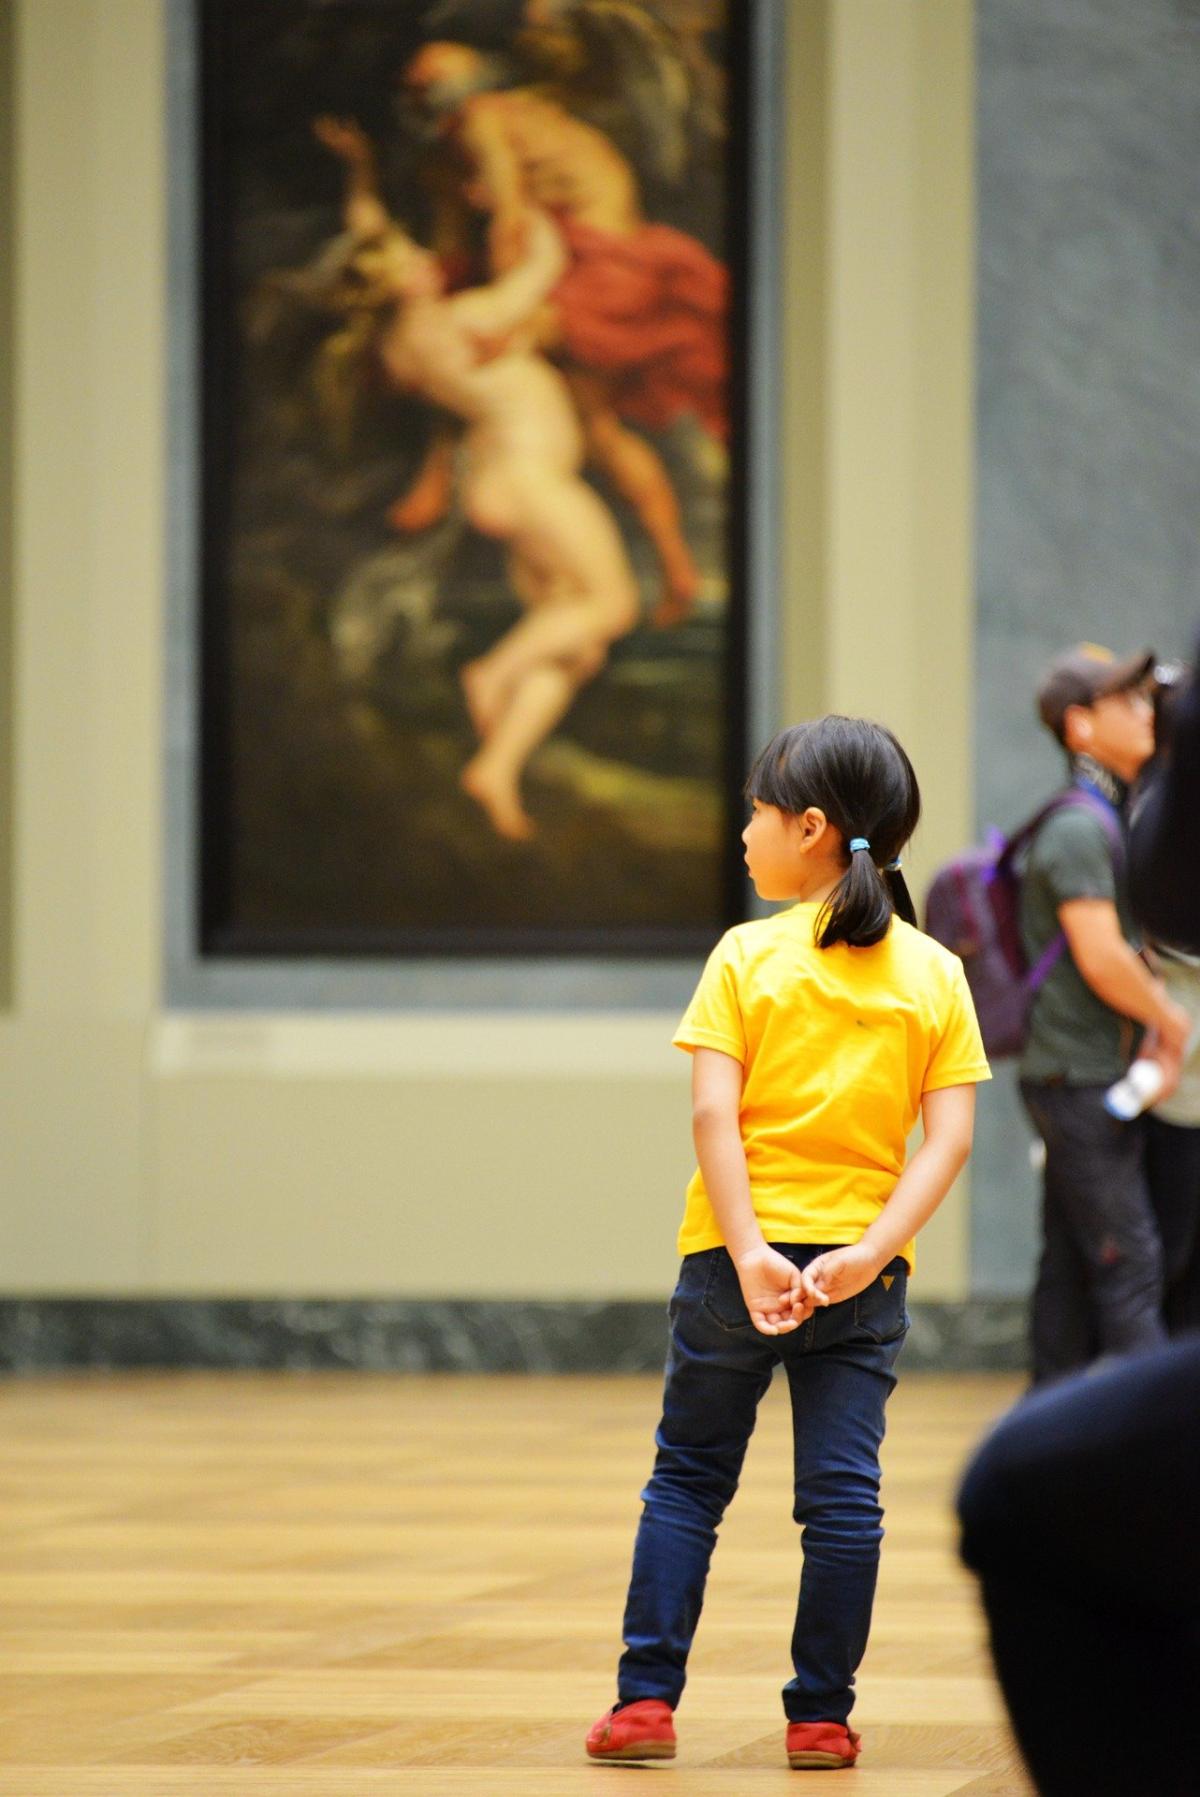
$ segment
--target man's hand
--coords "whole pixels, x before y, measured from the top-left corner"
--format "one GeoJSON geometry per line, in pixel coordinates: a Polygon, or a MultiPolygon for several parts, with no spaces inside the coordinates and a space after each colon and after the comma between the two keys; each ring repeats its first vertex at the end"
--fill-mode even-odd
{"type": "Polygon", "coordinates": [[[1162,1056],[1183,1059],[1187,1051],[1192,1029],[1191,1018],[1186,1009],[1172,1000],[1166,1000],[1163,1011],[1153,1028],[1152,1035],[1162,1056]]]}
{"type": "Polygon", "coordinates": [[[817,1257],[800,1271],[801,1299],[808,1304],[810,1313],[813,1308],[843,1301],[866,1289],[878,1275],[882,1265],[877,1254],[859,1243],[831,1250],[817,1257]]]}
{"type": "Polygon", "coordinates": [[[791,1261],[764,1243],[744,1253],[735,1262],[743,1297],[755,1329],[766,1335],[776,1335],[794,1330],[811,1315],[812,1304],[806,1305],[802,1295],[800,1271],[791,1261]]]}
{"type": "Polygon", "coordinates": [[[1168,1040],[1157,1030],[1148,1030],[1138,1052],[1138,1058],[1156,1061],[1163,1071],[1163,1085],[1154,1101],[1156,1103],[1173,1095],[1181,1079],[1187,1044],[1186,1037],[1183,1048],[1177,1047],[1174,1038],[1168,1040]]]}

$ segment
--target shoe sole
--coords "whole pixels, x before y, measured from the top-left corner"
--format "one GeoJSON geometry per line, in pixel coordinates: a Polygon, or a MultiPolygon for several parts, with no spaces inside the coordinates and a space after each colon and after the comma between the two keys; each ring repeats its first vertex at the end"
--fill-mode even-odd
{"type": "Polygon", "coordinates": [[[820,1751],[810,1750],[788,1753],[788,1762],[791,1769],[812,1769],[827,1770],[852,1768],[856,1759],[820,1751]]]}
{"type": "Polygon", "coordinates": [[[594,1751],[588,1748],[588,1757],[597,1762],[633,1762],[647,1760],[668,1760],[676,1757],[676,1744],[672,1742],[648,1742],[643,1744],[633,1743],[612,1751],[594,1751]]]}

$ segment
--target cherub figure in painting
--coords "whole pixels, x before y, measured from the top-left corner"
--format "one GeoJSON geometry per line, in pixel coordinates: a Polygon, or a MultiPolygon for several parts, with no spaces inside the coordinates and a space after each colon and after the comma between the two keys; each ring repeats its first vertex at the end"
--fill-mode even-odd
{"type": "Polygon", "coordinates": [[[414,393],[464,422],[462,507],[474,527],[507,545],[511,583],[525,608],[523,616],[490,650],[461,669],[462,686],[480,747],[461,772],[461,784],[502,837],[521,842],[536,830],[521,796],[521,776],[530,756],[564,716],[577,693],[604,665],[610,645],[638,622],[638,594],[616,522],[596,492],[580,476],[585,444],[566,379],[537,348],[540,310],[568,267],[562,234],[545,211],[533,205],[524,211],[522,244],[505,269],[486,284],[448,294],[439,257],[415,242],[381,203],[372,145],[354,121],[318,119],[315,135],[346,167],[347,256],[330,298],[345,322],[323,351],[319,378],[327,397],[345,380],[359,379],[368,358],[390,386],[414,393]]]}
{"type": "MultiPolygon", "coordinates": [[[[635,511],[652,542],[663,573],[663,594],[652,621],[670,625],[689,615],[700,580],[682,525],[677,497],[658,452],[633,425],[659,431],[690,414],[718,441],[726,435],[728,279],[724,267],[698,240],[670,226],[645,220],[637,171],[609,133],[571,110],[560,83],[505,87],[494,59],[461,42],[426,43],[402,73],[409,118],[420,118],[445,157],[457,157],[465,199],[490,214],[489,245],[493,269],[503,271],[521,256],[531,210],[548,210],[564,234],[569,259],[540,316],[544,348],[562,362],[583,422],[589,454],[635,511]]],[[[403,529],[430,523],[450,490],[450,453],[444,437],[437,441],[413,489],[393,509],[393,521],[403,529]]]]}

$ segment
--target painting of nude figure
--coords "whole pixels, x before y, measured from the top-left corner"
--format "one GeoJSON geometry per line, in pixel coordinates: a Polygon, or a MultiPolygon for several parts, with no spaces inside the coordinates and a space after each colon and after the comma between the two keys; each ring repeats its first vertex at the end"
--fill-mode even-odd
{"type": "Polygon", "coordinates": [[[743,386],[749,3],[730,0],[195,0],[200,69],[203,463],[201,918],[205,954],[694,955],[744,912],[737,828],[744,757],[743,386]]]}

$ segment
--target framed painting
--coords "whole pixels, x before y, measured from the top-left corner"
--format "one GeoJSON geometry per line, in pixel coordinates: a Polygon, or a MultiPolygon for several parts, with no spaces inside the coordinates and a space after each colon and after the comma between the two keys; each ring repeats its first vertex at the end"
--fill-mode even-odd
{"type": "Polygon", "coordinates": [[[746,910],[738,827],[747,741],[747,558],[750,260],[753,0],[195,0],[199,156],[200,626],[198,909],[201,956],[695,956],[746,910]]]}

